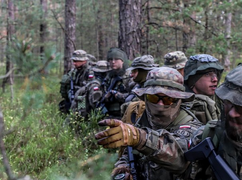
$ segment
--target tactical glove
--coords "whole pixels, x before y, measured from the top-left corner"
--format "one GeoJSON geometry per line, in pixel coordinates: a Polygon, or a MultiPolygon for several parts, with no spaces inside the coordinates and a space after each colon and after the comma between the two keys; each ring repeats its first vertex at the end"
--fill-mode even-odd
{"type": "Polygon", "coordinates": [[[126,166],[121,166],[114,168],[111,175],[112,176],[112,180],[120,179],[117,177],[121,177],[119,178],[124,177],[121,179],[126,180],[133,180],[132,175],[130,173],[129,167],[128,169],[126,166]]]}
{"type": "Polygon", "coordinates": [[[122,121],[114,119],[107,119],[100,121],[98,124],[101,126],[108,126],[111,128],[104,131],[100,132],[96,134],[95,135],[96,140],[98,140],[98,144],[103,146],[105,148],[115,148],[123,146],[131,146],[133,147],[138,145],[139,144],[140,134],[138,128],[137,128],[132,125],[124,123],[122,121]]]}

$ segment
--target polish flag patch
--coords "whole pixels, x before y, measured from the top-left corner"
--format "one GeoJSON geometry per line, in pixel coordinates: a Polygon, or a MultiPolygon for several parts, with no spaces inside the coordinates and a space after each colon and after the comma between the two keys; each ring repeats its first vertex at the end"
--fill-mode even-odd
{"type": "Polygon", "coordinates": [[[190,129],[192,127],[188,125],[181,125],[179,128],[179,129],[188,128],[190,129]]]}
{"type": "Polygon", "coordinates": [[[99,86],[98,88],[97,86],[92,89],[95,91],[99,90],[99,86]]]}
{"type": "Polygon", "coordinates": [[[91,74],[90,73],[89,78],[93,78],[95,76],[91,74]]]}

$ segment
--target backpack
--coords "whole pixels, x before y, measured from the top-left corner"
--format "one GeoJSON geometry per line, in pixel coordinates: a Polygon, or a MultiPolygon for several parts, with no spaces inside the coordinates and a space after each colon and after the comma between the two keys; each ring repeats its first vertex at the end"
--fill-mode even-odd
{"type": "Polygon", "coordinates": [[[100,82],[96,80],[93,80],[89,82],[84,86],[80,87],[79,86],[75,86],[76,91],[75,94],[73,102],[72,100],[71,108],[74,113],[78,112],[78,115],[85,116],[86,118],[91,109],[93,109],[96,107],[96,103],[99,101],[102,96],[102,91],[99,89],[101,84],[100,83],[100,82]]]}
{"type": "Polygon", "coordinates": [[[129,103],[128,107],[127,107],[125,112],[121,120],[126,123],[131,124],[133,124],[131,119],[131,115],[134,113],[136,114],[135,121],[141,117],[145,109],[145,102],[140,100],[139,101],[131,102],[129,103]]]}
{"type": "Polygon", "coordinates": [[[60,87],[60,91],[62,98],[67,99],[68,99],[68,92],[70,89],[70,80],[71,82],[70,77],[70,75],[68,74],[64,74],[62,77],[60,84],[61,84],[60,87]]]}

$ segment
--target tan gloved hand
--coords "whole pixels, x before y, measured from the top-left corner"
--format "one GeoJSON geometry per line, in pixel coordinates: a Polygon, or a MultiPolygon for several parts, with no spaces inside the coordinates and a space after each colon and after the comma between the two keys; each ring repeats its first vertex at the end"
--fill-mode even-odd
{"type": "Polygon", "coordinates": [[[100,121],[98,124],[101,126],[108,126],[111,128],[104,131],[100,132],[96,134],[95,135],[96,140],[98,140],[98,144],[103,146],[105,148],[115,148],[123,146],[134,146],[138,145],[140,136],[138,128],[137,128],[132,125],[124,123],[122,121],[114,119],[107,119],[100,121]]]}
{"type": "Polygon", "coordinates": [[[114,180],[116,176],[124,176],[124,180],[131,180],[133,179],[131,173],[130,175],[130,171],[127,167],[123,166],[119,166],[119,167],[114,168],[111,175],[112,176],[112,180],[114,180]]]}

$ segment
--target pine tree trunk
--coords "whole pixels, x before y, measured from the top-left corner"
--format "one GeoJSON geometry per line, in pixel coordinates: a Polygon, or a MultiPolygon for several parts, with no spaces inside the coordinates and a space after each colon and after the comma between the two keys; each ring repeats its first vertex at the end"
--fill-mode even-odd
{"type": "MultiPolygon", "coordinates": [[[[227,44],[227,47],[225,56],[223,61],[224,65],[225,71],[230,71],[230,66],[231,64],[230,59],[231,53],[230,48],[231,32],[232,17],[232,13],[230,12],[228,12],[227,15],[225,23],[225,36],[227,44]]],[[[227,1],[230,3],[232,3],[232,0],[227,1]]]]}
{"type": "MultiPolygon", "coordinates": [[[[8,0],[8,14],[7,31],[7,47],[10,48],[11,40],[12,42],[12,37],[15,32],[14,22],[15,18],[14,13],[14,2],[13,4],[12,0],[8,0]]],[[[5,92],[5,87],[8,82],[10,84],[11,92],[11,97],[12,101],[14,97],[13,86],[14,80],[13,71],[10,75],[3,80],[2,87],[3,92],[5,92]]],[[[10,56],[7,52],[6,57],[6,75],[12,68],[13,70],[13,64],[10,60],[10,56]]]]}
{"type": "Polygon", "coordinates": [[[75,38],[76,22],[76,0],[66,0],[65,5],[65,31],[64,54],[64,73],[66,73],[71,69],[72,65],[70,59],[74,50],[77,48],[75,48],[75,44],[76,36],[75,38]]]}
{"type": "Polygon", "coordinates": [[[129,59],[133,60],[136,56],[141,54],[141,44],[140,40],[141,36],[141,26],[140,28],[141,22],[141,0],[119,0],[119,22],[120,26],[119,39],[119,47],[124,50],[127,54],[129,59]]]}
{"type": "Polygon", "coordinates": [[[40,4],[42,9],[41,8],[42,14],[41,18],[40,31],[40,55],[42,59],[45,51],[44,47],[45,41],[47,30],[46,18],[47,12],[47,0],[40,0],[40,4]]]}

